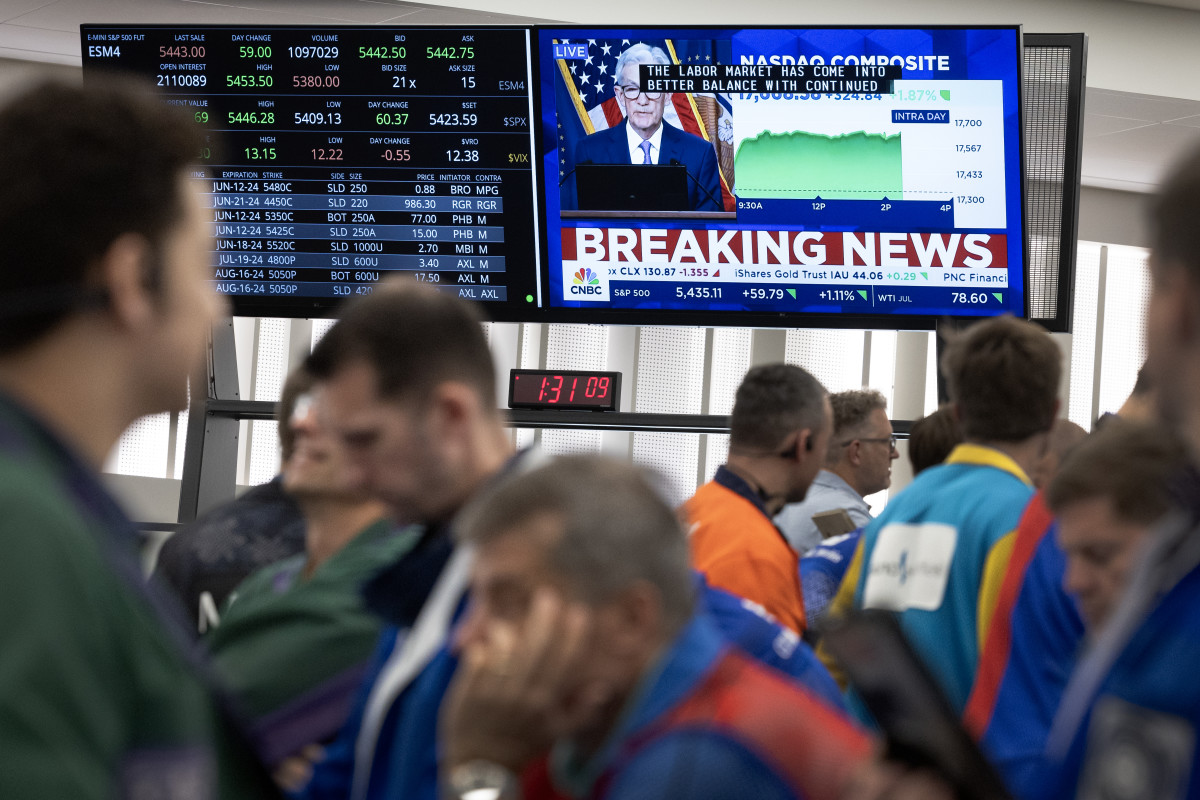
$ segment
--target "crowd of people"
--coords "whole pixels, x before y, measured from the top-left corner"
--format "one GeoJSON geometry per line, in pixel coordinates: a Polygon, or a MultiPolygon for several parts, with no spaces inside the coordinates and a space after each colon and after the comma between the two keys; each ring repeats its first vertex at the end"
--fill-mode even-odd
{"type": "Polygon", "coordinates": [[[978,796],[956,771],[901,747],[874,697],[848,686],[833,635],[864,613],[887,612],[926,667],[953,727],[972,739],[1014,798],[1199,798],[1200,688],[1191,673],[1200,649],[1200,235],[1200,153],[1180,165],[1154,205],[1147,363],[1131,402],[1088,433],[1060,418],[1061,353],[1042,328],[1007,316],[976,323],[949,342],[942,364],[950,402],[912,426],[907,448],[916,477],[875,515],[865,498],[888,487],[899,450],[883,394],[866,389],[832,394],[799,365],[767,364],[749,370],[735,394],[728,461],[679,509],[666,502],[654,474],[618,460],[516,449],[494,401],[496,376],[477,307],[419,283],[395,282],[351,303],[286,384],[278,413],[283,465],[277,481],[182,531],[149,581],[140,572],[138,533],[98,481],[101,463],[128,424],[147,414],[183,408],[212,323],[227,310],[209,286],[210,217],[193,173],[201,139],[188,118],[132,83],[94,81],[85,88],[43,83],[0,109],[0,230],[9,264],[0,281],[0,707],[0,797],[159,800],[290,797],[321,799],[752,798],[912,800],[978,796]]]}

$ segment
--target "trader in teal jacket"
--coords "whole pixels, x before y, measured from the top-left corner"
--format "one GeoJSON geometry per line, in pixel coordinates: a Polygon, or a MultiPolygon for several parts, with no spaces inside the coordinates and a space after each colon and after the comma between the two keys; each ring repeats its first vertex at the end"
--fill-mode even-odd
{"type": "Polygon", "coordinates": [[[957,713],[963,712],[976,674],[982,643],[1012,548],[1019,519],[1034,490],[1027,475],[1043,450],[1056,414],[1061,354],[1048,335],[1034,324],[1004,317],[977,324],[951,344],[943,362],[952,399],[966,438],[941,465],[924,471],[865,528],[863,538],[834,600],[832,614],[842,613],[849,607],[895,610],[907,636],[934,674],[957,713]]]}

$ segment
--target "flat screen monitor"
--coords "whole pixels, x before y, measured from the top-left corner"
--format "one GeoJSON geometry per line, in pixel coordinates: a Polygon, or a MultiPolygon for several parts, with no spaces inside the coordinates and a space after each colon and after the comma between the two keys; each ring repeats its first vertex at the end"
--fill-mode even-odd
{"type": "Polygon", "coordinates": [[[222,146],[203,149],[195,176],[204,184],[214,215],[213,283],[240,315],[296,317],[328,316],[342,299],[370,292],[386,276],[403,273],[481,303],[493,319],[527,319],[540,300],[537,192],[534,161],[531,32],[530,28],[279,27],[84,25],[81,29],[84,79],[108,69],[137,73],[158,86],[168,102],[186,107],[222,146]]]}
{"type": "Polygon", "coordinates": [[[1019,27],[615,28],[546,26],[536,29],[545,224],[544,289],[548,319],[643,324],[896,327],[929,328],[936,318],[1026,314],[1021,128],[1021,32],[1019,27]],[[626,171],[666,164],[683,170],[687,183],[686,208],[646,210],[644,206],[598,209],[584,202],[585,171],[597,164],[623,164],[626,171]]]}

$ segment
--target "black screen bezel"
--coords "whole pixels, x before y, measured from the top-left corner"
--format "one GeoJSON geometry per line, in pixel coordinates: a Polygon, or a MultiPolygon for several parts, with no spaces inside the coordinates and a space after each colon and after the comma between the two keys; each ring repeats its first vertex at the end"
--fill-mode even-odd
{"type": "MultiPolygon", "coordinates": [[[[555,308],[547,305],[540,308],[537,320],[495,320],[569,324],[573,323],[648,326],[836,329],[933,331],[940,320],[980,321],[1007,313],[964,316],[823,314],[796,312],[716,311],[704,310],[555,308]]],[[[730,24],[645,25],[633,27],[650,32],[725,30],[733,28],[760,30],[822,29],[939,30],[1012,30],[1016,33],[1017,106],[1019,118],[1017,146],[1020,160],[1020,187],[1022,262],[1022,318],[1029,316],[1029,254],[1024,137],[1025,112],[1024,101],[1023,26],[991,24],[965,25],[872,25],[868,24],[840,25],[740,25],[730,24]]],[[[539,160],[546,145],[541,124],[540,43],[539,31],[543,29],[593,31],[616,27],[620,25],[540,24],[533,27],[533,58],[537,86],[534,100],[538,119],[535,144],[539,160]]],[[[549,298],[549,226],[544,211],[540,222],[542,272],[540,276],[542,298],[549,298]]],[[[544,170],[537,170],[539,207],[544,206],[546,174],[544,170]]]]}
{"type": "MultiPolygon", "coordinates": [[[[519,31],[525,33],[529,49],[527,81],[534,81],[536,34],[535,26],[508,24],[486,25],[369,25],[365,24],[317,25],[257,23],[252,24],[198,23],[171,24],[155,23],[133,23],[119,24],[107,23],[81,23],[80,40],[85,53],[87,45],[86,33],[90,31],[140,29],[171,30],[241,30],[250,29],[334,31],[366,30],[373,31],[387,30],[434,29],[467,33],[478,30],[499,31],[519,31]]],[[[337,319],[340,305],[353,298],[307,298],[282,295],[262,296],[221,294],[229,303],[232,316],[295,319],[337,319]]],[[[516,322],[533,322],[526,304],[518,304],[518,297],[513,297],[501,304],[478,304],[485,317],[495,321],[516,322]]],[[[533,238],[532,254],[538,259],[543,248],[540,194],[541,183],[530,180],[531,189],[537,188],[532,202],[533,222],[537,230],[533,238]]],[[[88,65],[85,57],[84,81],[89,75],[104,74],[103,64],[88,65]]],[[[526,289],[535,293],[539,291],[540,274],[535,274],[526,289]]],[[[531,114],[537,111],[536,89],[531,87],[531,114]]],[[[531,168],[535,179],[540,171],[538,163],[532,163],[531,168]]],[[[533,148],[537,148],[536,131],[532,131],[533,148]]]]}

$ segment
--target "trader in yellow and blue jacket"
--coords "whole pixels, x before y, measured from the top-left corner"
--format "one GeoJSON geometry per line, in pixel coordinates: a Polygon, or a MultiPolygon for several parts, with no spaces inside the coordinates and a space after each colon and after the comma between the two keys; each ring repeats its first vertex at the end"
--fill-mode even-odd
{"type": "Polygon", "coordinates": [[[881,608],[895,611],[908,638],[934,674],[956,712],[962,713],[970,693],[986,632],[1012,548],[1016,526],[1034,491],[1027,474],[1044,449],[1058,408],[1057,393],[1061,374],[1060,353],[1048,335],[1036,326],[1007,316],[975,325],[951,343],[941,364],[966,439],[941,465],[924,471],[868,525],[833,603],[833,616],[852,608],[881,608]]]}

